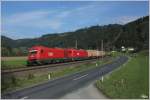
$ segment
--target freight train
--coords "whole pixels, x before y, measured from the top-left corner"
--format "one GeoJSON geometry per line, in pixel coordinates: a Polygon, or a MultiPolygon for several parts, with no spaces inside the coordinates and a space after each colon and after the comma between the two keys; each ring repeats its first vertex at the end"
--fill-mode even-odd
{"type": "Polygon", "coordinates": [[[89,59],[98,58],[104,56],[105,56],[105,52],[104,51],[92,50],[75,49],[71,48],[65,48],[67,49],[61,48],[50,48],[43,46],[34,46],[30,48],[29,51],[27,63],[27,65],[40,65],[47,64],[56,63],[60,63],[72,61],[86,60],[89,59]]]}

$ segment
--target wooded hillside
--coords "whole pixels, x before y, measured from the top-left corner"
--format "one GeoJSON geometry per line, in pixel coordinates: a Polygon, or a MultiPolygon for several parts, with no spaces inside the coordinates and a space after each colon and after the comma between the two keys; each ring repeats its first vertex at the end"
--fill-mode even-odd
{"type": "Polygon", "coordinates": [[[76,30],[76,31],[72,32],[58,33],[60,34],[55,33],[53,34],[47,34],[42,36],[38,38],[30,39],[22,39],[14,40],[9,38],[5,36],[1,36],[1,44],[2,56],[20,56],[27,55],[27,49],[35,45],[41,45],[49,47],[53,47],[70,48],[74,48],[75,46],[75,41],[77,40],[79,50],[80,49],[101,49],[101,40],[103,40],[105,50],[112,50],[112,48],[116,48],[114,49],[118,50],[122,47],[121,46],[129,47],[133,47],[139,50],[144,49],[148,49],[149,43],[149,16],[147,16],[137,20],[124,25],[114,24],[112,24],[101,26],[98,25],[84,28],[76,30]]]}

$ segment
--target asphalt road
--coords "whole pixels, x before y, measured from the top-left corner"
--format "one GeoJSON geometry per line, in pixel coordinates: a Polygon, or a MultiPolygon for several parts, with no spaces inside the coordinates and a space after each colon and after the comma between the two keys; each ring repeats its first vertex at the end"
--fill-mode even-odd
{"type": "Polygon", "coordinates": [[[100,67],[99,67],[89,70],[82,72],[77,73],[67,76],[54,80],[49,81],[45,83],[28,88],[24,89],[9,93],[5,94],[2,95],[2,98],[11,99],[15,99],[20,98],[25,99],[29,98],[34,99],[45,99],[56,98],[56,99],[61,97],[66,94],[72,91],[80,88],[93,81],[110,72],[118,67],[124,63],[128,60],[128,58],[124,56],[120,56],[122,57],[118,57],[113,63],[104,65],[100,67]]]}
{"type": "Polygon", "coordinates": [[[88,84],[84,86],[83,87],[76,90],[68,93],[60,98],[61,99],[110,99],[107,97],[100,91],[98,91],[100,90],[96,87],[95,82],[94,80],[93,82],[91,82],[88,84]]]}

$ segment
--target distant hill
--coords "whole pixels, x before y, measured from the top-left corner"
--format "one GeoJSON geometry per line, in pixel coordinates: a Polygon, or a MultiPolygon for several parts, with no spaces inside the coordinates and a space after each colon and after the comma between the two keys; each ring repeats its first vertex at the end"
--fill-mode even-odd
{"type": "Polygon", "coordinates": [[[18,55],[18,56],[27,54],[27,49],[35,45],[41,45],[51,47],[59,47],[66,48],[75,47],[75,41],[77,40],[79,50],[80,49],[101,49],[101,40],[105,41],[104,42],[104,49],[107,50],[112,50],[112,48],[118,49],[122,46],[128,47],[132,47],[136,48],[140,50],[141,49],[147,48],[148,50],[149,36],[149,16],[147,16],[137,20],[124,25],[114,24],[112,24],[101,26],[98,25],[80,29],[77,30],[72,32],[68,32],[57,34],[47,34],[42,36],[38,38],[30,39],[21,39],[15,40],[8,38],[4,36],[1,36],[2,44],[1,42],[2,50],[2,56],[14,56],[18,55]]]}

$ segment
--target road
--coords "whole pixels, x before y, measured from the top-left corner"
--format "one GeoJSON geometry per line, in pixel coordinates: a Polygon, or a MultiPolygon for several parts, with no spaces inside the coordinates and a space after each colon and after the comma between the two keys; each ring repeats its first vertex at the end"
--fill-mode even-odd
{"type": "Polygon", "coordinates": [[[80,88],[91,82],[93,82],[95,80],[117,68],[128,60],[128,58],[124,56],[121,56],[116,59],[110,64],[102,65],[104,66],[97,67],[93,69],[82,72],[77,73],[67,76],[54,80],[51,80],[45,83],[28,88],[20,90],[6,94],[4,94],[3,93],[2,98],[12,99],[23,98],[40,99],[59,98],[60,98],[66,94],[70,92],[80,88]]]}
{"type": "Polygon", "coordinates": [[[107,97],[100,91],[99,90],[95,85],[95,81],[93,81],[93,82],[88,84],[81,88],[66,94],[66,95],[63,96],[59,99],[110,99],[107,97]]]}

